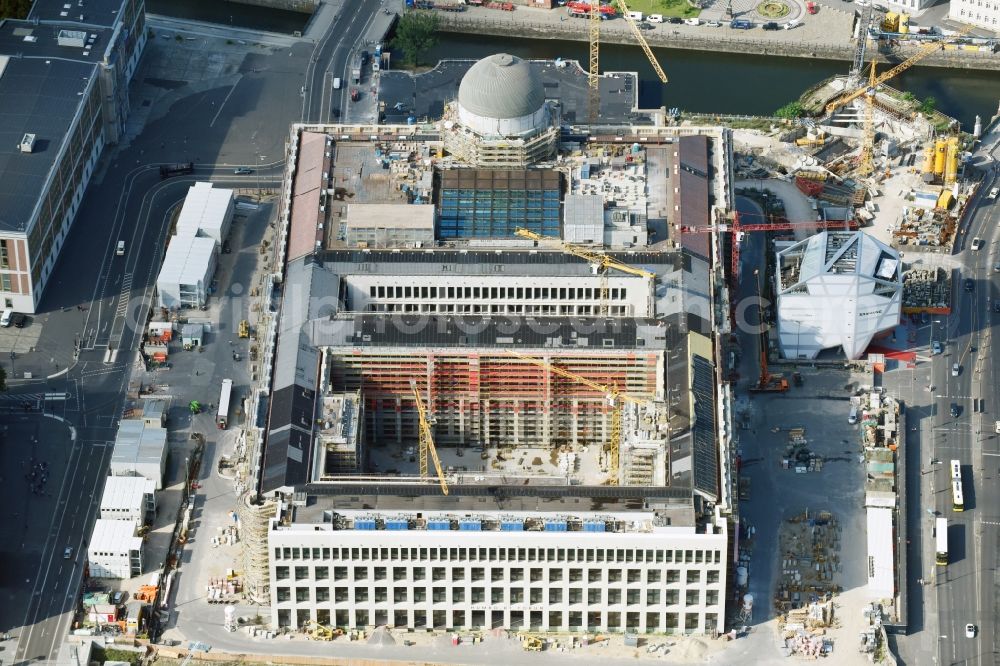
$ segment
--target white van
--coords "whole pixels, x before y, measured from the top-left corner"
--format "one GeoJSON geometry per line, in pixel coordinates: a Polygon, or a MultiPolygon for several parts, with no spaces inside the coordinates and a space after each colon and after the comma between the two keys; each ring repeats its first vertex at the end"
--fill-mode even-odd
{"type": "Polygon", "coordinates": [[[646,18],[647,22],[652,23],[663,23],[664,19],[662,15],[657,14],[653,14],[646,18]]]}
{"type": "Polygon", "coordinates": [[[340,78],[335,78],[333,82],[333,88],[337,90],[341,89],[342,83],[340,78]]]}
{"type": "Polygon", "coordinates": [[[643,16],[642,12],[634,11],[628,11],[628,17],[635,21],[643,21],[643,16]]]}
{"type": "Polygon", "coordinates": [[[696,18],[691,18],[687,19],[684,19],[684,24],[686,25],[693,26],[697,26],[701,24],[701,23],[700,19],[696,18]]]}
{"type": "Polygon", "coordinates": [[[852,425],[856,424],[858,420],[858,406],[853,404],[852,405],[849,414],[848,419],[848,423],[852,425]]]}
{"type": "Polygon", "coordinates": [[[802,23],[797,19],[793,19],[788,22],[784,25],[784,30],[790,30],[795,28],[802,23]]]}
{"type": "Polygon", "coordinates": [[[12,321],[13,311],[10,307],[6,309],[4,309],[2,315],[0,315],[0,327],[9,327],[12,321]]]}
{"type": "Polygon", "coordinates": [[[125,242],[121,240],[117,242],[116,251],[116,256],[123,256],[125,253],[125,242]]]}

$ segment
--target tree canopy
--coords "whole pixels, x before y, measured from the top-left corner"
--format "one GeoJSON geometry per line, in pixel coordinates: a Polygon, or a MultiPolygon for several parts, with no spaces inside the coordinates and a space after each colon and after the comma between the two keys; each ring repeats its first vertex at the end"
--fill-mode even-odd
{"type": "Polygon", "coordinates": [[[427,12],[415,12],[411,11],[403,15],[398,24],[395,36],[391,44],[402,51],[406,60],[415,66],[419,65],[420,57],[439,43],[436,34],[439,24],[438,15],[427,12]]]}

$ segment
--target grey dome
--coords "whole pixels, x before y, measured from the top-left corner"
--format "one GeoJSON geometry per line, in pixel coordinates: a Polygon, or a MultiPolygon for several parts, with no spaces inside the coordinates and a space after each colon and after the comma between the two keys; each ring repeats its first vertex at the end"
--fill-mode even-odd
{"type": "Polygon", "coordinates": [[[545,102],[544,88],[540,79],[528,63],[517,57],[507,54],[495,54],[480,60],[470,68],[461,81],[458,96],[459,104],[468,111],[479,116],[500,119],[517,118],[534,114],[545,102]]]}

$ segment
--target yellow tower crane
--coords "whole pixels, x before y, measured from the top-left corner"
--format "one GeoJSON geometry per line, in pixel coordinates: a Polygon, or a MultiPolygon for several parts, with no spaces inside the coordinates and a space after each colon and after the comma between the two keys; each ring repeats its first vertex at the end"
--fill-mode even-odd
{"type": "Polygon", "coordinates": [[[433,461],[443,494],[448,495],[450,491],[434,444],[431,430],[425,407],[415,381],[410,381],[418,412],[419,426],[419,469],[421,478],[426,478],[428,474],[428,454],[433,461]]]}
{"type": "MultiPolygon", "coordinates": [[[[875,98],[877,87],[909,68],[936,51],[944,47],[945,41],[936,42],[924,46],[914,55],[876,77],[876,54],[869,65],[869,75],[867,84],[845,93],[827,105],[826,112],[831,115],[838,107],[846,105],[862,96],[866,97],[864,132],[859,159],[858,173],[863,177],[869,176],[874,170],[875,127],[874,116],[875,98]]],[[[965,35],[973,28],[967,27],[954,36],[956,39],[965,35]]]]}
{"type": "MultiPolygon", "coordinates": [[[[600,27],[602,16],[600,0],[589,0],[589,40],[590,44],[589,55],[589,119],[592,124],[598,120],[599,104],[599,59],[600,27]]],[[[629,26],[638,43],[646,55],[661,82],[666,83],[668,79],[637,24],[629,15],[629,9],[623,0],[613,0],[613,6],[617,7],[629,26]]]]}
{"type": "Polygon", "coordinates": [[[608,288],[608,270],[613,269],[651,280],[657,278],[655,273],[634,267],[619,261],[604,253],[580,246],[565,242],[560,238],[541,235],[524,228],[519,228],[514,231],[518,236],[540,242],[547,242],[555,245],[565,252],[586,260],[599,271],[601,280],[600,287],[600,308],[602,316],[607,316],[609,307],[608,288]]]}
{"type": "Polygon", "coordinates": [[[538,358],[508,350],[509,354],[515,357],[546,369],[555,374],[574,381],[604,394],[613,408],[612,413],[611,432],[609,442],[609,485],[619,485],[622,411],[623,402],[628,402],[638,405],[651,405],[651,401],[624,393],[618,390],[617,386],[608,386],[571,372],[538,358]]]}

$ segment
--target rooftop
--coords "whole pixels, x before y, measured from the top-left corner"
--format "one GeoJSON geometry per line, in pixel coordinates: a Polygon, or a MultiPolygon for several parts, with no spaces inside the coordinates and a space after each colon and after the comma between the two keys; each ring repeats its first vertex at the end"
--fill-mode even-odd
{"type": "Polygon", "coordinates": [[[112,463],[124,463],[128,464],[145,463],[159,463],[165,454],[167,446],[167,430],[163,428],[146,426],[143,420],[125,419],[120,421],[112,458],[112,463]]]}
{"type": "Polygon", "coordinates": [[[88,552],[93,553],[109,552],[115,554],[126,553],[131,550],[138,550],[142,548],[143,541],[141,537],[136,536],[137,525],[131,521],[104,519],[96,519],[88,546],[88,552]]]}
{"type": "Polygon", "coordinates": [[[155,493],[155,482],[142,477],[106,476],[100,507],[102,510],[109,509],[142,509],[144,505],[144,495],[155,493]]]}
{"type": "Polygon", "coordinates": [[[216,236],[224,223],[233,201],[234,190],[224,188],[215,188],[211,182],[198,182],[189,188],[176,223],[177,234],[196,234],[201,231],[210,236],[216,236]]]}
{"type": "Polygon", "coordinates": [[[170,238],[163,264],[157,279],[158,283],[189,285],[205,281],[206,276],[206,268],[211,262],[214,256],[216,242],[213,238],[194,236],[189,233],[177,235],[170,238]]]}
{"type": "MultiPolygon", "coordinates": [[[[0,231],[25,233],[49,173],[53,167],[81,102],[81,96],[93,79],[96,86],[96,67],[90,63],[59,59],[46,60],[33,57],[16,58],[0,55],[0,176],[0,231]],[[19,145],[24,135],[30,133],[36,136],[33,152],[21,152],[19,145]]],[[[10,21],[0,24],[0,32],[9,31],[10,21]]],[[[4,53],[5,47],[0,39],[0,53],[4,53]]]]}
{"type": "Polygon", "coordinates": [[[531,115],[541,107],[545,100],[545,90],[538,71],[527,62],[510,54],[494,54],[477,61],[462,78],[458,94],[459,104],[470,112],[483,117],[506,119],[531,115]]]}
{"type": "Polygon", "coordinates": [[[102,26],[109,27],[113,26],[125,4],[125,0],[34,0],[28,20],[78,23],[89,26],[102,26]]]}

